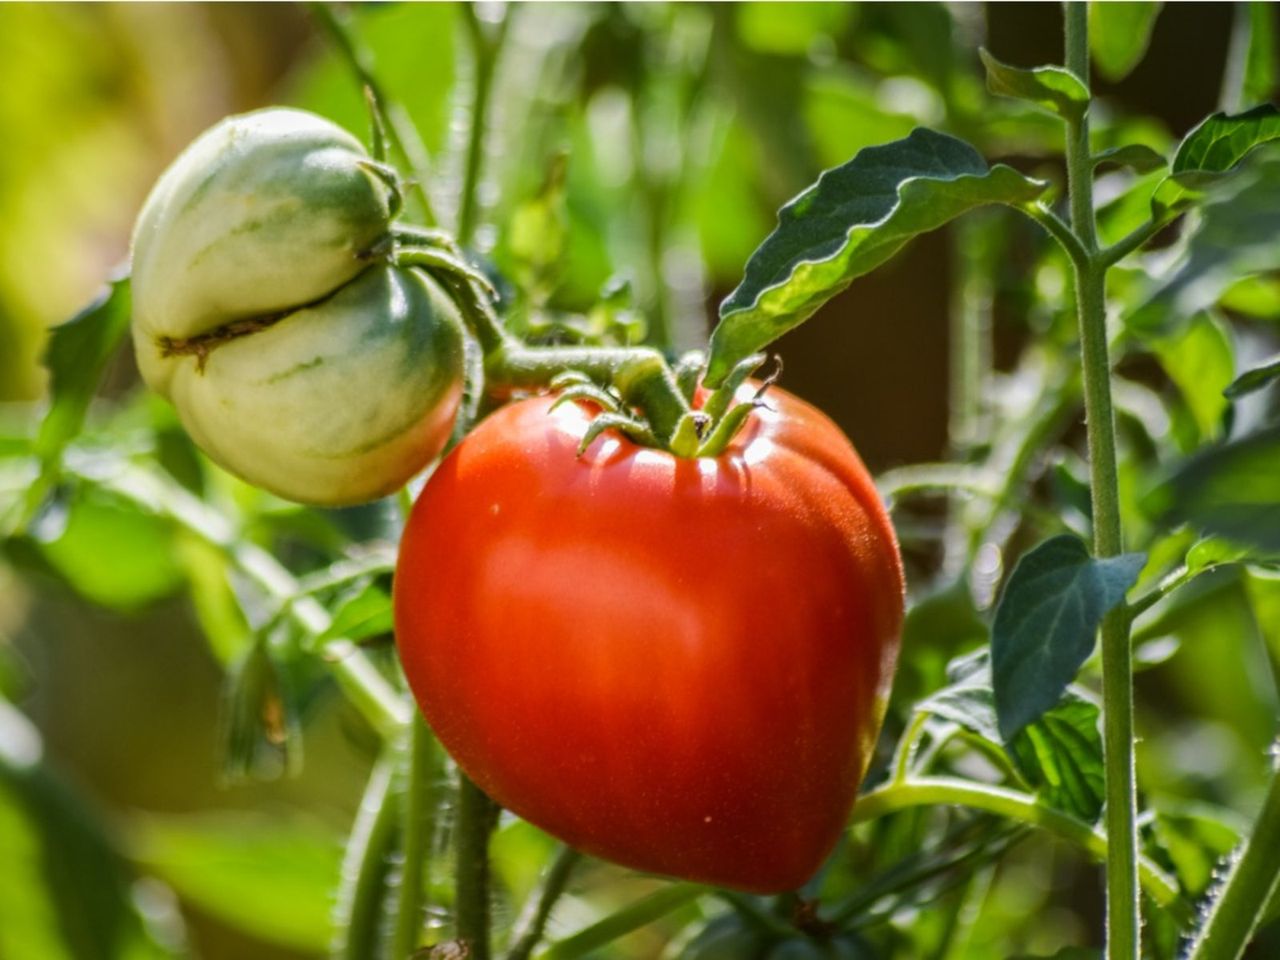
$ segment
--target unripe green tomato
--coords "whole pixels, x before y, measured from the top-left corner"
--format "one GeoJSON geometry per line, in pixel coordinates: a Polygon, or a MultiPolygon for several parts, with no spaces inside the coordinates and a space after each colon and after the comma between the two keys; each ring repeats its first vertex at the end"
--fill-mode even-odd
{"type": "Polygon", "coordinates": [[[396,490],[440,452],[450,433],[462,392],[463,336],[458,309],[437,284],[422,273],[376,262],[388,242],[398,196],[394,175],[370,160],[357,140],[327,120],[301,111],[275,108],[227,119],[200,136],[163,174],[142,209],[133,239],[133,333],[139,368],[149,386],[171,399],[193,440],[218,463],[246,480],[291,500],[323,505],[352,505],[396,490]]]}
{"type": "Polygon", "coordinates": [[[755,960],[763,953],[768,939],[757,930],[750,927],[736,914],[727,914],[714,919],[691,941],[682,950],[679,960],[755,960]]]}
{"type": "Polygon", "coordinates": [[[418,271],[376,265],[317,305],[299,309],[260,331],[225,342],[209,353],[202,369],[196,356],[162,356],[160,347],[135,326],[135,344],[142,372],[163,368],[167,391],[192,439],[215,461],[248,481],[288,499],[322,505],[356,504],[394,492],[440,452],[449,435],[462,394],[463,336],[458,310],[435,282],[418,271]]]}
{"type": "Polygon", "coordinates": [[[147,337],[183,340],[209,332],[234,320],[289,310],[324,297],[358,275],[368,265],[367,252],[386,239],[393,211],[393,190],[355,137],[321,117],[294,109],[271,108],[223,120],[196,139],[164,172],[144,204],[132,238],[132,280],[135,323],[147,337]]]}

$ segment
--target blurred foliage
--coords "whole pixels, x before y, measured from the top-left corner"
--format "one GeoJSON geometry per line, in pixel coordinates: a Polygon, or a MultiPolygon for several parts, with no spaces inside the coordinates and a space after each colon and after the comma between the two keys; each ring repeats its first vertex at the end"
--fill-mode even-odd
{"type": "MultiPolygon", "coordinates": [[[[0,130],[11,149],[0,152],[0,869],[0,957],[11,960],[182,956],[256,958],[319,956],[328,944],[342,842],[379,744],[375,732],[334,693],[322,646],[342,633],[392,676],[386,576],[400,521],[393,503],[326,512],[289,505],[229,478],[195,451],[164,404],[139,394],[128,350],[53,340],[88,408],[67,400],[42,435],[45,330],[73,315],[127,256],[129,225],[152,179],[195,133],[225,114],[279,101],[319,111],[366,138],[369,119],[351,67],[303,7],[0,4],[0,130]],[[246,548],[279,557],[292,581],[273,592],[245,559],[246,548]],[[336,626],[313,631],[296,612],[312,601],[333,613],[336,626]],[[222,775],[297,774],[265,784],[222,775]]],[[[1052,37],[995,45],[1025,5],[755,4],[542,5],[515,9],[495,81],[474,251],[504,287],[511,325],[542,340],[592,338],[683,348],[704,342],[717,304],[735,286],[785,201],[860,150],[936,126],[1061,192],[1060,126],[1033,106],[987,95],[976,51],[985,42],[1004,63],[1033,67],[1052,37]]],[[[912,406],[946,365],[948,299],[992,336],[967,423],[954,421],[946,484],[896,471],[895,513],[908,563],[912,602],[895,698],[868,790],[888,782],[892,744],[928,696],[919,769],[1010,785],[1088,820],[1097,812],[1096,663],[1089,662],[1069,698],[1006,749],[995,730],[991,689],[958,659],[987,643],[995,600],[1019,556],[1043,538],[1089,527],[1073,311],[1061,252],[1033,226],[997,210],[976,229],[912,247],[875,278],[861,279],[778,346],[797,392],[843,399],[835,413],[876,467],[914,458],[948,427],[946,408],[912,406]],[[883,348],[917,331],[899,366],[883,348]]],[[[1275,726],[1280,652],[1275,379],[1230,399],[1221,391],[1280,350],[1277,161],[1264,149],[1111,279],[1127,547],[1147,553],[1139,593],[1184,564],[1212,571],[1147,610],[1137,623],[1141,784],[1147,804],[1146,852],[1190,899],[1203,892],[1257,804],[1275,726]]],[[[694,893],[593,861],[578,870],[552,918],[551,936],[604,944],[583,956],[695,958],[757,947],[768,956],[1070,956],[1101,941],[1099,870],[1074,846],[982,813],[939,807],[908,809],[856,826],[801,898],[818,898],[841,936],[811,935],[792,922],[803,901],[694,893]]],[[[456,220],[475,64],[456,6],[409,4],[349,7],[353,32],[382,86],[420,136],[406,160],[441,224],[456,220]]],[[[1143,223],[1172,157],[1181,105],[1133,98],[1147,40],[1153,55],[1197,43],[1211,8],[1124,9],[1095,9],[1094,61],[1112,85],[1093,109],[1095,149],[1111,151],[1098,182],[1101,239],[1112,243],[1143,223]]],[[[1228,108],[1249,108],[1276,95],[1274,4],[1240,8],[1230,51],[1203,51],[1183,65],[1228,108]]],[[[556,845],[532,827],[507,817],[493,839],[498,937],[508,939],[556,845]]],[[[431,935],[448,937],[447,815],[433,846],[431,935]]],[[[1155,956],[1173,955],[1177,932],[1151,916],[1155,956]]],[[[1256,956],[1280,950],[1273,928],[1256,956]]]]}

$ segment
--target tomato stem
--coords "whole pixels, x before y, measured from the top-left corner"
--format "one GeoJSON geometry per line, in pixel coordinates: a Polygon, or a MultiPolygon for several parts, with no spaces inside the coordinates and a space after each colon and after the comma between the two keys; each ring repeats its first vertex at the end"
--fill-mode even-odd
{"type": "MultiPolygon", "coordinates": [[[[1078,119],[1067,119],[1066,160],[1072,231],[1085,259],[1072,258],[1082,359],[1093,526],[1094,554],[1100,558],[1117,556],[1123,547],[1110,367],[1106,326],[1105,282],[1108,264],[1098,249],[1092,186],[1093,168],[1089,138],[1088,110],[1078,119]]],[[[1141,947],[1138,851],[1137,847],[1132,662],[1129,612],[1122,606],[1110,612],[1102,623],[1103,725],[1107,837],[1107,960],[1137,960],[1141,947]]],[[[1072,0],[1065,7],[1065,66],[1089,86],[1088,6],[1081,0],[1072,0]]]]}
{"type": "Polygon", "coordinates": [[[1241,955],[1269,902],[1280,887],[1280,858],[1275,854],[1280,848],[1280,778],[1274,772],[1257,821],[1218,898],[1211,906],[1207,919],[1186,956],[1188,960],[1233,960],[1241,955]]]}
{"type": "Polygon", "coordinates": [[[402,806],[402,865],[392,951],[393,957],[409,957],[418,946],[425,923],[424,890],[434,826],[433,781],[439,765],[435,739],[420,714],[414,720],[406,733],[404,746],[405,788],[402,806]]]}
{"type": "Polygon", "coordinates": [[[490,835],[496,824],[498,809],[491,799],[463,773],[459,771],[456,817],[455,919],[457,936],[469,946],[469,960],[490,960],[489,860],[488,851],[490,835]]]}

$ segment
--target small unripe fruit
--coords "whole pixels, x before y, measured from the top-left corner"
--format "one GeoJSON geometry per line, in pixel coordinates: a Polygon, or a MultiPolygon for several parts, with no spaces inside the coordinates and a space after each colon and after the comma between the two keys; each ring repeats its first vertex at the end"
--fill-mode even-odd
{"type": "Polygon", "coordinates": [[[458,309],[437,283],[417,269],[401,269],[385,262],[398,195],[394,175],[370,160],[357,140],[326,120],[304,112],[279,108],[228,118],[198,138],[161,177],[139,216],[133,240],[133,334],[139,369],[148,385],[172,401],[192,438],[212,459],[242,478],[288,499],[323,505],[353,504],[391,493],[437,456],[447,441],[462,393],[464,338],[458,309]]]}

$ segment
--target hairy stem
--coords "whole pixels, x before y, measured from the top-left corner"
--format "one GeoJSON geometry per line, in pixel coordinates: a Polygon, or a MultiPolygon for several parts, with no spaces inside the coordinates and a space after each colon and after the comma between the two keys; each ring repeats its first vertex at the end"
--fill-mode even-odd
{"type": "Polygon", "coordinates": [[[456,851],[455,893],[455,919],[457,936],[467,944],[470,951],[468,960],[490,960],[489,860],[488,853],[490,835],[496,822],[497,808],[491,799],[460,770],[455,825],[456,851]]]}
{"type": "Polygon", "coordinates": [[[1268,903],[1280,886],[1280,814],[1280,776],[1274,772],[1258,818],[1216,901],[1211,905],[1207,920],[1197,935],[1187,956],[1187,960],[1233,960],[1241,956],[1268,903]]]}
{"type": "MultiPolygon", "coordinates": [[[[1083,263],[1073,261],[1082,358],[1093,521],[1094,554],[1100,558],[1116,556],[1122,548],[1116,453],[1105,309],[1106,265],[1097,248],[1089,138],[1088,112],[1080,120],[1067,123],[1066,157],[1072,231],[1089,258],[1083,263]]],[[[1106,791],[1105,819],[1109,840],[1107,864],[1107,960],[1137,960],[1140,952],[1140,913],[1136,819],[1136,790],[1133,745],[1133,686],[1128,611],[1123,606],[1108,613],[1101,628],[1103,687],[1103,727],[1106,791]]],[[[1066,7],[1066,67],[1089,84],[1087,8],[1083,0],[1071,0],[1066,7]]]]}
{"type": "Polygon", "coordinates": [[[425,920],[424,890],[427,865],[434,829],[433,781],[437,768],[436,743],[423,718],[419,716],[411,723],[407,737],[407,771],[402,813],[402,869],[394,931],[392,957],[407,957],[418,947],[425,920]]]}

